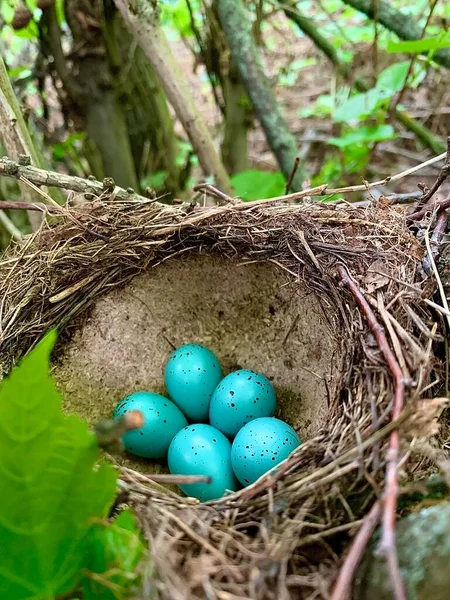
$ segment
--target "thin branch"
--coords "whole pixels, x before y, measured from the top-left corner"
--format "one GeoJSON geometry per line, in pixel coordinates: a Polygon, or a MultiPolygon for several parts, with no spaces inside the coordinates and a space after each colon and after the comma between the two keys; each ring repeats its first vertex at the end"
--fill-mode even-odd
{"type": "Polygon", "coordinates": [[[436,211],[439,212],[445,209],[450,208],[450,196],[444,200],[440,201],[435,201],[431,204],[427,204],[423,209],[415,213],[406,216],[406,221],[410,223],[415,221],[419,221],[430,213],[432,213],[436,211]]]}
{"type": "MultiPolygon", "coordinates": [[[[380,544],[380,549],[386,557],[394,591],[395,600],[407,600],[406,593],[399,569],[395,538],[396,516],[399,483],[398,482],[398,468],[400,448],[400,436],[397,428],[390,435],[383,502],[382,525],[382,536],[380,544]]],[[[340,265],[338,271],[342,282],[350,291],[361,310],[377,342],[379,348],[394,378],[394,397],[392,413],[392,420],[396,421],[400,417],[404,403],[405,385],[403,373],[393,351],[390,346],[383,328],[377,320],[375,315],[360,289],[350,276],[344,266],[340,265]]]]}
{"type": "MultiPolygon", "coordinates": [[[[407,84],[409,79],[413,72],[414,66],[417,60],[418,56],[416,53],[412,58],[410,62],[406,76],[401,90],[398,96],[395,104],[395,108],[400,105],[408,88],[407,84]]],[[[423,39],[437,4],[438,0],[433,0],[432,4],[428,13],[426,21],[422,29],[419,39],[423,39]]]]}
{"type": "MultiPolygon", "coordinates": [[[[42,185],[52,187],[62,188],[93,197],[99,197],[107,191],[113,192],[115,199],[130,201],[149,202],[149,199],[139,195],[129,188],[129,191],[116,186],[110,178],[101,182],[94,179],[85,179],[56,172],[45,170],[28,165],[21,165],[5,157],[0,159],[0,176],[8,176],[20,180],[23,178],[38,186],[42,185]]],[[[39,206],[39,202],[33,204],[39,206]]]]}
{"type": "Polygon", "coordinates": [[[94,427],[94,432],[96,436],[98,445],[103,448],[107,448],[118,443],[125,433],[141,428],[144,424],[144,417],[141,411],[136,410],[132,410],[122,416],[115,419],[99,421],[94,427]]]}
{"type": "Polygon", "coordinates": [[[346,557],[335,584],[330,600],[347,600],[350,596],[352,583],[357,569],[360,563],[368,543],[381,517],[381,502],[377,501],[364,519],[364,522],[357,534],[346,557]]]}
{"type": "Polygon", "coordinates": [[[423,261],[423,265],[424,269],[429,274],[432,268],[432,263],[439,254],[440,245],[447,227],[449,216],[447,211],[442,211],[438,217],[434,228],[433,233],[430,238],[429,243],[430,247],[426,257],[423,261]]]}
{"type": "Polygon", "coordinates": [[[450,135],[447,139],[447,151],[444,165],[443,165],[435,182],[430,189],[425,195],[423,199],[424,204],[429,201],[438,190],[442,184],[450,175],[450,135]]]}
{"type": "Polygon", "coordinates": [[[294,179],[296,173],[299,167],[300,163],[300,159],[301,158],[297,157],[294,162],[294,166],[289,176],[285,189],[285,194],[288,194],[292,186],[292,183],[294,179]]]}

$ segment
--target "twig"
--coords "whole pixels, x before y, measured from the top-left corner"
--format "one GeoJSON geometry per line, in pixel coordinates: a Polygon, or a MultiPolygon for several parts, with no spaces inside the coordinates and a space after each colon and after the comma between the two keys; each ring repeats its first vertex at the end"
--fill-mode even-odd
{"type": "Polygon", "coordinates": [[[446,211],[442,211],[438,217],[434,229],[433,233],[429,241],[430,249],[427,255],[423,261],[423,267],[426,272],[430,273],[432,266],[432,261],[438,256],[439,252],[440,244],[444,235],[447,225],[449,216],[446,211]]]}
{"type": "Polygon", "coordinates": [[[219,190],[214,186],[208,183],[201,183],[194,186],[193,189],[194,192],[203,191],[212,197],[220,199],[222,202],[234,204],[239,201],[219,190]]]}
{"type": "MultiPolygon", "coordinates": [[[[382,521],[382,534],[380,549],[386,556],[394,592],[395,600],[407,600],[406,593],[399,569],[395,538],[396,513],[399,483],[397,469],[399,460],[400,440],[398,429],[394,429],[390,435],[387,463],[382,521]]],[[[394,378],[394,399],[392,413],[392,421],[400,417],[404,400],[405,384],[403,374],[395,355],[390,347],[384,330],[377,320],[375,315],[360,289],[351,278],[344,266],[340,265],[338,270],[342,283],[349,289],[364,315],[394,378]]]]}
{"type": "Polygon", "coordinates": [[[355,538],[340,570],[337,580],[330,598],[330,600],[348,600],[350,597],[351,587],[354,576],[359,565],[366,547],[381,517],[381,502],[377,501],[364,519],[364,522],[355,538]]]}
{"type": "Polygon", "coordinates": [[[97,423],[94,427],[94,432],[97,438],[98,445],[103,448],[107,448],[119,442],[125,433],[138,429],[144,425],[144,418],[142,412],[136,410],[132,410],[118,418],[110,420],[104,420],[97,423]]]}
{"type": "MultiPolygon", "coordinates": [[[[434,274],[439,291],[442,303],[444,308],[448,311],[449,307],[447,300],[446,294],[435,262],[430,243],[428,228],[425,232],[425,242],[432,269],[434,274]]],[[[447,315],[447,322],[450,331],[450,317],[447,315]]]]}
{"type": "Polygon", "coordinates": [[[440,201],[435,201],[426,205],[423,209],[415,213],[406,216],[406,221],[409,222],[419,221],[428,214],[435,211],[439,212],[445,209],[450,208],[450,196],[444,200],[440,201]]]}
{"type": "MultiPolygon", "coordinates": [[[[394,109],[396,109],[401,103],[406,92],[407,88],[408,81],[413,72],[414,67],[418,57],[418,55],[413,55],[409,65],[407,73],[400,93],[397,98],[394,109]]],[[[437,4],[438,0],[433,0],[428,13],[426,21],[422,29],[419,39],[423,39],[423,37],[429,24],[437,4]]]]}
{"type": "MultiPolygon", "coordinates": [[[[146,483],[156,482],[156,483],[180,485],[198,483],[204,483],[211,484],[211,476],[189,475],[156,474],[148,474],[146,478],[146,483]]],[[[124,481],[132,483],[135,481],[132,476],[124,473],[119,477],[124,481]]]]}
{"type": "Polygon", "coordinates": [[[447,139],[447,151],[444,165],[443,165],[435,182],[427,193],[423,199],[423,204],[429,201],[440,187],[445,180],[450,176],[450,136],[447,139]]]}
{"type": "Polygon", "coordinates": [[[0,210],[16,210],[39,211],[44,213],[59,214],[64,214],[65,212],[64,208],[59,206],[51,205],[47,205],[43,203],[33,203],[18,201],[0,201],[0,210]]]}
{"type": "Polygon", "coordinates": [[[101,195],[109,189],[114,190],[115,198],[119,200],[147,202],[150,200],[132,191],[115,186],[112,180],[112,189],[110,178],[106,183],[100,182],[94,179],[85,179],[56,172],[40,169],[30,165],[21,165],[5,157],[0,160],[0,176],[8,176],[20,180],[23,178],[38,186],[42,185],[60,188],[97,197],[101,195]]]}
{"type": "Polygon", "coordinates": [[[420,164],[392,176],[388,176],[384,179],[370,183],[333,189],[328,188],[328,184],[323,184],[319,186],[291,194],[258,201],[251,202],[251,206],[257,206],[262,204],[282,202],[293,201],[308,196],[321,196],[364,191],[376,187],[382,186],[402,179],[420,170],[425,167],[440,161],[446,157],[447,153],[445,152],[420,164]]]}
{"type": "Polygon", "coordinates": [[[293,168],[289,176],[285,189],[285,194],[288,194],[290,189],[291,189],[292,183],[296,173],[299,167],[300,162],[300,158],[296,157],[293,168]]]}

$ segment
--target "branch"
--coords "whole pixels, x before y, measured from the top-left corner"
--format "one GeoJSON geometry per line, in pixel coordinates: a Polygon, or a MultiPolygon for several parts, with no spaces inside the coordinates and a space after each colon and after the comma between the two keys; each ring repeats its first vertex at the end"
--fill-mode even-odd
{"type": "Polygon", "coordinates": [[[428,204],[421,210],[412,214],[406,216],[406,222],[410,223],[414,221],[419,221],[430,213],[442,211],[450,207],[450,196],[444,200],[440,201],[436,201],[428,204]]]}
{"type": "MultiPolygon", "coordinates": [[[[352,81],[357,91],[362,92],[367,92],[370,88],[363,80],[353,77],[353,73],[350,65],[341,60],[337,51],[334,47],[319,31],[311,19],[307,18],[299,12],[294,1],[290,0],[282,1],[278,0],[278,4],[283,10],[287,17],[293,21],[313,42],[316,46],[330,61],[334,66],[336,70],[344,79],[352,81]]],[[[395,117],[404,127],[416,135],[426,147],[430,148],[435,154],[439,154],[443,152],[445,148],[438,137],[434,136],[432,132],[418,121],[409,116],[405,111],[395,107],[395,117]]]]}
{"type": "MultiPolygon", "coordinates": [[[[294,167],[298,150],[297,143],[284,118],[266,76],[253,38],[251,25],[247,11],[242,0],[214,0],[219,16],[231,53],[244,85],[269,144],[284,175],[288,179],[294,167]]],[[[293,179],[291,188],[295,191],[301,191],[304,175],[299,168],[293,179]]]]}
{"type": "MultiPolygon", "coordinates": [[[[382,535],[380,545],[380,550],[386,557],[393,587],[395,600],[407,600],[406,594],[399,568],[395,538],[396,516],[399,483],[398,482],[398,468],[400,448],[400,438],[398,429],[394,429],[390,435],[383,502],[382,525],[382,535]]],[[[405,384],[402,370],[389,344],[383,328],[379,323],[369,304],[355,282],[350,277],[344,266],[340,265],[338,271],[342,282],[350,291],[368,323],[380,350],[394,378],[394,397],[392,413],[392,420],[396,421],[400,417],[404,402],[405,384]]]]}
{"type": "MultiPolygon", "coordinates": [[[[98,197],[107,192],[113,193],[115,198],[124,201],[155,202],[136,193],[130,188],[126,190],[116,186],[112,179],[108,178],[101,182],[94,179],[85,179],[52,171],[48,171],[27,165],[21,165],[5,157],[0,160],[0,176],[8,176],[20,180],[25,179],[37,186],[41,185],[69,190],[89,196],[98,197]]],[[[30,208],[30,210],[41,210],[40,203],[31,203],[32,205],[40,208],[30,208]]],[[[51,207],[46,205],[47,212],[52,212],[51,207]]]]}
{"type": "Polygon", "coordinates": [[[213,175],[216,184],[226,193],[231,193],[232,187],[227,173],[215,148],[212,137],[198,110],[178,63],[173,55],[164,33],[160,27],[157,3],[143,0],[115,0],[116,6],[152,65],[160,80],[169,101],[172,105],[190,140],[194,149],[198,155],[200,164],[207,175],[213,175]]]}
{"type": "Polygon", "coordinates": [[[115,419],[99,421],[94,427],[94,432],[96,436],[98,445],[103,448],[107,448],[120,442],[122,437],[128,432],[141,428],[144,424],[144,417],[141,411],[133,410],[122,416],[115,419]]]}
{"type": "MultiPolygon", "coordinates": [[[[414,21],[410,16],[401,12],[382,0],[377,0],[377,12],[378,22],[390,31],[394,33],[402,40],[418,40],[421,38],[422,30],[414,21]]],[[[372,0],[341,0],[346,4],[363,13],[373,20],[374,8],[372,0]]],[[[433,60],[450,70],[450,49],[440,49],[433,55],[433,60]]]]}
{"type": "Polygon", "coordinates": [[[381,513],[381,502],[377,501],[364,519],[364,522],[357,534],[346,557],[343,565],[338,575],[337,580],[330,598],[330,600],[347,600],[350,596],[352,584],[356,571],[361,562],[364,552],[371,537],[380,519],[381,513]]]}

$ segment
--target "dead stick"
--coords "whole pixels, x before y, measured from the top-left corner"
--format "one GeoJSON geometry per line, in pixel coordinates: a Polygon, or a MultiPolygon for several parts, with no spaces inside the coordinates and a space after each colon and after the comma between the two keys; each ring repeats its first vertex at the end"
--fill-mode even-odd
{"type": "Polygon", "coordinates": [[[106,448],[120,441],[125,433],[138,429],[144,425],[144,418],[142,412],[137,410],[133,410],[126,413],[122,416],[111,420],[104,420],[97,423],[94,427],[94,432],[97,438],[97,442],[100,447],[106,448]]]}
{"type": "Polygon", "coordinates": [[[437,191],[445,180],[450,176],[450,137],[447,137],[447,152],[445,162],[441,169],[435,182],[430,189],[423,198],[422,202],[425,203],[429,201],[437,191]]]}
{"type": "Polygon", "coordinates": [[[377,501],[366,516],[362,525],[354,539],[349,552],[346,557],[338,575],[337,580],[330,598],[330,600],[348,600],[351,595],[351,587],[357,569],[362,559],[364,552],[375,529],[380,519],[381,513],[381,502],[377,501]]]}
{"type": "MultiPolygon", "coordinates": [[[[380,545],[380,549],[386,556],[393,587],[395,600],[407,600],[406,593],[399,569],[395,538],[397,500],[399,487],[397,469],[399,460],[400,444],[400,437],[397,429],[390,433],[389,446],[387,460],[386,477],[383,501],[384,501],[382,519],[382,535],[380,545]]],[[[351,278],[344,266],[340,265],[338,269],[342,283],[349,289],[364,315],[394,378],[394,399],[392,413],[392,420],[396,420],[400,417],[404,400],[405,384],[402,371],[390,346],[383,328],[377,320],[375,315],[360,289],[351,278]]]]}
{"type": "Polygon", "coordinates": [[[63,207],[59,207],[52,205],[47,205],[43,203],[33,203],[18,201],[0,201],[0,210],[19,210],[36,211],[53,214],[58,214],[63,215],[65,212],[63,207]]]}
{"type": "Polygon", "coordinates": [[[115,185],[114,181],[108,178],[101,182],[94,179],[85,179],[56,172],[41,169],[28,165],[22,165],[4,157],[0,159],[0,176],[7,176],[12,177],[18,180],[25,178],[36,186],[56,187],[72,191],[97,197],[108,191],[113,192],[116,199],[123,201],[134,201],[149,202],[149,199],[139,195],[130,189],[126,190],[115,185]]]}
{"type": "Polygon", "coordinates": [[[293,168],[289,176],[289,178],[286,184],[285,188],[285,192],[286,196],[288,194],[292,184],[294,178],[299,166],[300,162],[300,158],[296,157],[293,168]]]}
{"type": "Polygon", "coordinates": [[[426,272],[430,274],[432,267],[432,259],[434,259],[439,255],[440,245],[446,229],[449,217],[447,211],[442,211],[437,219],[434,229],[433,233],[430,238],[431,257],[428,253],[423,261],[423,267],[426,272]]]}
{"type": "Polygon", "coordinates": [[[419,211],[409,215],[405,218],[407,222],[412,222],[420,220],[428,214],[434,211],[438,211],[439,212],[444,210],[450,207],[450,196],[444,200],[440,201],[435,201],[432,203],[427,204],[424,208],[419,211]]]}
{"type": "MultiPolygon", "coordinates": [[[[151,482],[171,484],[180,485],[186,484],[201,483],[205,483],[210,484],[212,480],[210,476],[192,475],[183,475],[161,474],[148,474],[146,483],[151,483],[151,482]]],[[[127,474],[121,474],[120,479],[129,483],[134,483],[134,480],[132,476],[127,474]]]]}

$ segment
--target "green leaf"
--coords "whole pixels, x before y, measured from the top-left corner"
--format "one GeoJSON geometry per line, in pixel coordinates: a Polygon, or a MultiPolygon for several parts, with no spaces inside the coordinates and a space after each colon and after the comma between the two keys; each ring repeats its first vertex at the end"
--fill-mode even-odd
{"type": "Polygon", "coordinates": [[[346,147],[358,144],[368,144],[370,143],[393,139],[395,136],[394,128],[390,125],[381,125],[377,126],[362,126],[355,130],[347,133],[339,138],[331,138],[328,140],[330,144],[342,148],[346,148],[346,147]]]}
{"type": "Polygon", "coordinates": [[[391,53],[419,53],[437,50],[450,47],[450,34],[446,34],[446,35],[423,39],[419,40],[401,41],[398,42],[390,41],[387,46],[387,51],[391,53]]]}
{"type": "Polygon", "coordinates": [[[381,106],[389,95],[382,90],[373,87],[371,90],[353,96],[339,106],[333,113],[333,120],[336,122],[348,122],[346,123],[357,122],[363,120],[375,113],[377,109],[381,106]]]}
{"type": "Polygon", "coordinates": [[[298,110],[298,115],[303,117],[316,116],[323,117],[327,116],[331,114],[334,108],[335,102],[335,97],[331,95],[325,94],[321,94],[317,99],[314,105],[298,110]]]}
{"type": "Polygon", "coordinates": [[[105,464],[97,465],[99,455],[95,437],[79,417],[62,415],[60,397],[50,376],[50,355],[56,336],[52,332],[31,352],[21,362],[0,386],[0,479],[3,487],[0,497],[0,598],[11,600],[49,600],[58,595],[70,592],[78,582],[89,544],[89,533],[93,526],[93,518],[104,518],[115,495],[116,487],[116,476],[112,467],[105,464]]]}
{"type": "Polygon", "coordinates": [[[94,529],[91,536],[91,550],[89,558],[89,570],[85,575],[83,582],[83,600],[116,600],[126,597],[130,588],[136,584],[139,576],[136,571],[144,552],[144,547],[137,529],[135,517],[131,511],[127,510],[121,513],[112,524],[104,523],[98,524],[94,529]]]}
{"type": "MultiPolygon", "coordinates": [[[[392,96],[403,88],[410,66],[410,61],[403,61],[390,66],[381,72],[377,80],[376,88],[383,91],[392,96]]],[[[413,68],[413,71],[409,78],[408,83],[408,87],[416,87],[424,79],[426,72],[424,68],[420,64],[416,64],[413,68]]]]}
{"type": "Polygon", "coordinates": [[[259,170],[246,170],[235,175],[230,179],[235,190],[235,195],[241,197],[245,201],[249,201],[274,197],[283,194],[285,189],[285,180],[283,175],[279,172],[267,172],[259,170]]]}

